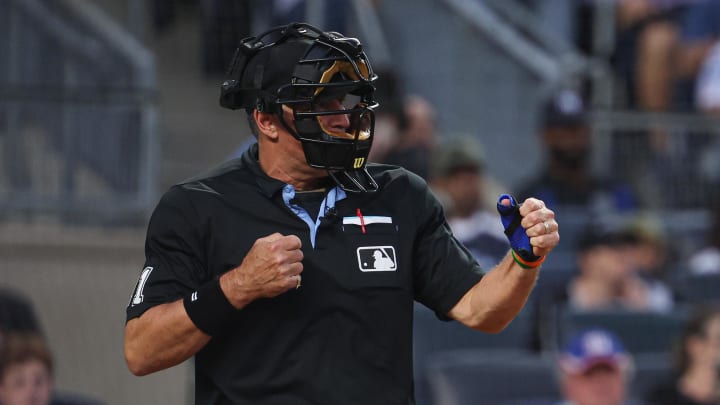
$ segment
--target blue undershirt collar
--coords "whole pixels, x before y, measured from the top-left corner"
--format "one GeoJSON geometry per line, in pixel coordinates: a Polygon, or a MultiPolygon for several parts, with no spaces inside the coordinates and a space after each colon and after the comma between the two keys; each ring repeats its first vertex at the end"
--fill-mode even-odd
{"type": "Polygon", "coordinates": [[[283,192],[282,196],[285,204],[290,210],[308,225],[310,232],[310,239],[313,249],[315,246],[316,234],[322,219],[328,210],[334,209],[336,202],[344,199],[347,197],[346,192],[337,186],[336,186],[330,190],[322,201],[317,219],[313,220],[310,214],[304,208],[297,204],[290,203],[295,196],[295,190],[292,185],[286,184],[283,188],[283,192]]]}

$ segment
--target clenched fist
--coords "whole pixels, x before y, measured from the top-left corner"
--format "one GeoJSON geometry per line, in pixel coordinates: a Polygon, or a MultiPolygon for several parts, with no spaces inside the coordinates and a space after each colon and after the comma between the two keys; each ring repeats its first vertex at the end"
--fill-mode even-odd
{"type": "Polygon", "coordinates": [[[518,204],[512,195],[504,194],[499,197],[497,206],[504,228],[512,249],[526,261],[534,262],[546,255],[558,244],[560,239],[558,231],[559,227],[554,212],[546,207],[543,201],[533,198],[526,199],[522,204],[518,204]]]}
{"type": "Polygon", "coordinates": [[[223,275],[220,279],[221,288],[232,305],[239,309],[259,298],[270,298],[299,287],[301,282],[301,278],[303,254],[301,250],[301,240],[295,235],[283,235],[279,233],[275,233],[256,240],[240,265],[223,275]]]}
{"type": "Polygon", "coordinates": [[[527,198],[519,208],[519,213],[522,217],[521,226],[524,228],[533,249],[533,254],[537,256],[542,256],[546,255],[558,245],[560,238],[558,230],[559,226],[555,218],[554,212],[546,207],[543,201],[533,198],[527,198]]]}

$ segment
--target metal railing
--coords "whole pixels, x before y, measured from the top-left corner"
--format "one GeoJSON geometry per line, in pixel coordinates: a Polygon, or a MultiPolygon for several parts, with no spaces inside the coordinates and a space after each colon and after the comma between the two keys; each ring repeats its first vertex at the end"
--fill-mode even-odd
{"type": "Polygon", "coordinates": [[[121,221],[142,218],[155,201],[158,160],[158,123],[155,98],[156,86],[153,56],[133,37],[89,2],[78,0],[0,0],[0,96],[0,166],[0,213],[12,217],[20,213],[27,218],[43,214],[84,221],[121,221]]]}
{"type": "MultiPolygon", "coordinates": [[[[592,115],[592,125],[595,135],[594,163],[597,170],[605,174],[616,175],[630,175],[617,164],[625,154],[633,157],[634,163],[638,163],[638,157],[643,156],[650,160],[665,157],[665,164],[672,162],[693,163],[706,146],[719,141],[720,118],[707,117],[701,114],[655,113],[628,111],[613,107],[612,98],[613,79],[608,62],[614,39],[614,5],[610,2],[600,0],[589,3],[593,8],[594,14],[593,52],[596,56],[585,56],[570,43],[563,43],[562,38],[542,30],[542,25],[529,9],[514,0],[490,1],[441,0],[446,5],[484,37],[492,41],[500,50],[541,80],[546,88],[571,83],[582,78],[590,79],[594,96],[591,108],[597,112],[592,115]],[[660,132],[667,138],[665,151],[653,151],[649,142],[628,143],[629,138],[646,138],[660,132]]],[[[700,200],[709,196],[711,185],[696,181],[694,189],[689,188],[692,179],[699,177],[699,173],[690,171],[693,165],[675,165],[675,177],[686,177],[687,181],[674,184],[664,184],[664,193],[678,194],[672,198],[677,203],[653,204],[649,208],[696,208],[689,199],[678,196],[693,194],[700,200]]]]}
{"type": "Polygon", "coordinates": [[[517,61],[541,79],[550,82],[556,82],[560,79],[561,71],[559,64],[546,50],[526,40],[515,30],[513,26],[504,21],[489,7],[481,2],[470,2],[462,0],[445,0],[444,2],[456,13],[462,16],[485,36],[492,41],[517,61]]]}
{"type": "Polygon", "coordinates": [[[710,159],[715,160],[720,147],[720,117],[713,117],[695,113],[663,113],[628,111],[598,110],[592,114],[594,167],[597,172],[625,180],[633,184],[642,197],[642,205],[652,210],[665,211],[667,215],[672,215],[672,211],[691,211],[709,208],[712,200],[717,197],[718,180],[704,164],[710,159]]]}

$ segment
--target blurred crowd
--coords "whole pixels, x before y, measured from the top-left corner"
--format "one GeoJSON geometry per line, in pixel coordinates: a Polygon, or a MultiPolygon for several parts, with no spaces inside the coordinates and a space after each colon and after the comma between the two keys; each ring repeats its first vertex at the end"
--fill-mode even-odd
{"type": "Polygon", "coordinates": [[[557,272],[546,293],[556,302],[586,310],[621,308],[662,312],[672,310],[677,300],[682,303],[688,293],[677,290],[678,280],[695,276],[720,276],[719,228],[720,204],[719,200],[708,200],[703,207],[712,213],[712,224],[703,235],[692,234],[668,235],[667,225],[652,206],[647,206],[631,182],[620,176],[602,176],[595,174],[591,167],[592,139],[588,110],[580,92],[565,88],[552,95],[542,107],[538,135],[545,159],[542,169],[519,185],[505,185],[492,176],[485,163],[485,152],[477,137],[470,134],[437,135],[432,104],[417,95],[403,95],[392,72],[383,72],[378,86],[391,108],[380,110],[377,115],[376,136],[372,157],[374,161],[402,166],[425,178],[445,208],[448,221],[456,237],[464,243],[486,269],[498,262],[508,247],[495,213],[495,199],[501,192],[511,192],[521,200],[533,196],[541,199],[557,213],[563,241],[555,254],[559,257],[545,265],[545,273],[557,272]],[[687,251],[676,248],[674,238],[697,239],[696,246],[687,251]]]}
{"type": "MultiPolygon", "coordinates": [[[[570,338],[566,349],[577,356],[575,366],[559,362],[561,394],[572,404],[720,404],[720,372],[719,309],[707,304],[720,300],[720,193],[714,192],[720,184],[720,147],[716,134],[675,134],[662,127],[614,133],[611,170],[600,176],[592,167],[594,143],[588,90],[581,86],[555,89],[539,106],[538,139],[544,159],[541,170],[518,184],[503,184],[488,167],[479,134],[441,134],[435,124],[433,106],[419,96],[405,93],[392,72],[382,72],[378,88],[384,107],[378,112],[373,161],[404,166],[427,180],[440,201],[444,204],[449,224],[457,239],[464,243],[486,270],[499,261],[508,247],[495,213],[495,199],[502,192],[514,193],[520,200],[532,196],[543,199],[557,214],[562,242],[543,267],[534,300],[537,331],[549,328],[542,324],[560,313],[646,313],[669,318],[681,314],[684,330],[667,330],[668,335],[677,333],[673,376],[650,385],[638,402],[631,402],[632,355],[610,331],[570,338]],[[703,230],[674,227],[663,215],[675,209],[695,209],[709,214],[703,230]],[[581,345],[599,344],[614,353],[594,355],[581,345]],[[664,185],[679,184],[692,195],[672,195],[664,185]],[[690,183],[701,184],[705,194],[693,193],[690,183]],[[620,351],[627,360],[618,360],[620,351]]],[[[720,0],[679,1],[625,0],[617,3],[616,47],[610,61],[622,90],[617,104],[623,109],[661,113],[678,111],[720,116],[720,0]]],[[[542,351],[548,347],[540,336],[531,346],[542,351]]],[[[648,342],[655,338],[649,333],[643,338],[648,342]]]]}

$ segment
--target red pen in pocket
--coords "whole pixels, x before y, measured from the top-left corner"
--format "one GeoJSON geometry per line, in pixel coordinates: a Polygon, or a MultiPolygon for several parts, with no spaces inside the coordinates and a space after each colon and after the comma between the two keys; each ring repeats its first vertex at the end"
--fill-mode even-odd
{"type": "Polygon", "coordinates": [[[360,221],[361,229],[362,233],[365,234],[366,232],[365,224],[363,216],[359,207],[358,209],[357,207],[356,212],[358,217],[360,221]]]}

